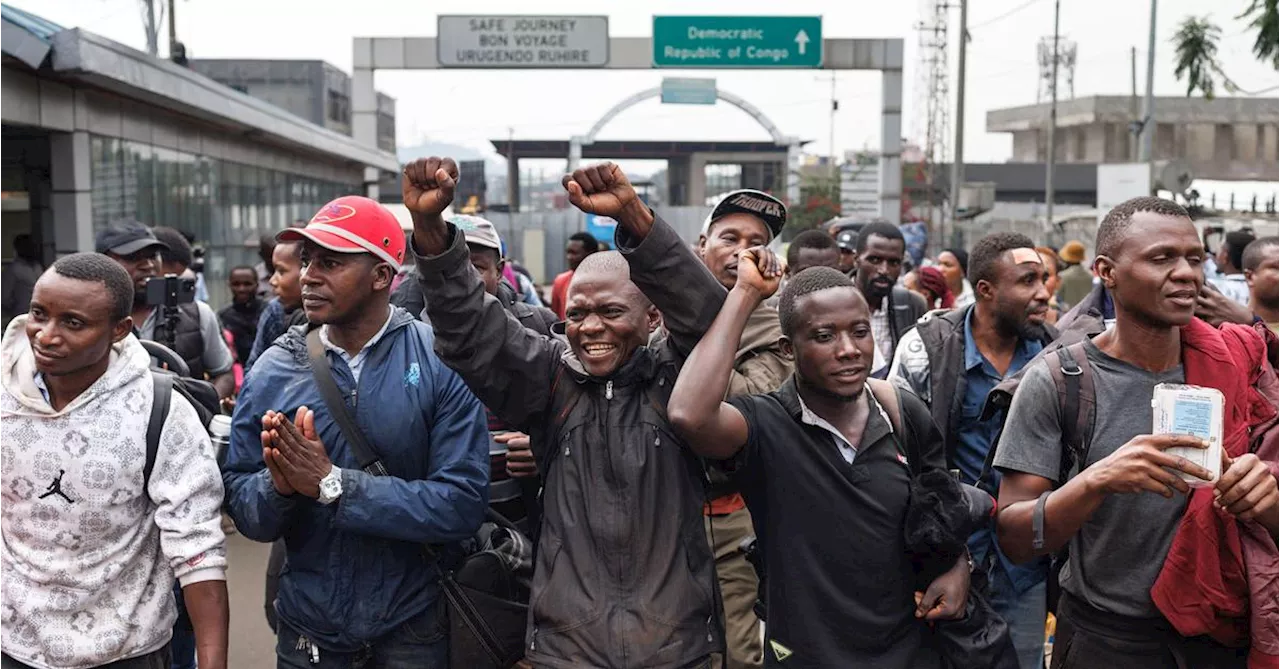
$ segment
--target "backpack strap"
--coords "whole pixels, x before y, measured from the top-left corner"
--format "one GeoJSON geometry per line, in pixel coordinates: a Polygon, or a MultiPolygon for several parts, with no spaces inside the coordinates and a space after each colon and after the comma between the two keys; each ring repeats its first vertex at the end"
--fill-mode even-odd
{"type": "Polygon", "coordinates": [[[146,434],[146,451],[143,471],[144,481],[144,492],[149,491],[149,482],[158,455],[159,445],[164,424],[169,412],[173,388],[174,377],[170,374],[151,369],[153,385],[153,401],[146,434]]]}
{"type": "Polygon", "coordinates": [[[1094,419],[1096,396],[1092,368],[1087,359],[1084,341],[1055,350],[1056,356],[1046,360],[1048,370],[1055,383],[1059,400],[1059,414],[1062,427],[1062,454],[1058,484],[1059,488],[1069,479],[1073,469],[1082,469],[1087,465],[1088,447],[1087,439],[1094,419]]]}
{"type": "Polygon", "coordinates": [[[866,382],[867,387],[876,403],[882,408],[888,417],[892,431],[892,437],[899,452],[908,459],[908,465],[913,475],[919,475],[921,471],[921,465],[918,447],[913,435],[908,434],[904,427],[899,391],[894,382],[868,378],[866,382]]]}

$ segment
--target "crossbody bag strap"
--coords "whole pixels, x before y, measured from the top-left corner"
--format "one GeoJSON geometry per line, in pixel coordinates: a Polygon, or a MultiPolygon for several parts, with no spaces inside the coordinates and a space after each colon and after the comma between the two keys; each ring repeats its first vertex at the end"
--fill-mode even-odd
{"type": "Polygon", "coordinates": [[[382,462],[361,431],[348,411],[341,392],[333,378],[332,371],[324,347],[319,338],[319,327],[307,333],[307,350],[313,377],[332,418],[339,427],[350,448],[365,472],[377,476],[385,476],[389,474],[382,462]]]}

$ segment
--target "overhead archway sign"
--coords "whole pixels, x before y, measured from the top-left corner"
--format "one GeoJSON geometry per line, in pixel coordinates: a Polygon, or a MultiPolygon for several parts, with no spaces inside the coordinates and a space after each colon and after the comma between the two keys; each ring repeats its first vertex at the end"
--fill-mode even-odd
{"type": "Polygon", "coordinates": [[[595,68],[607,66],[609,60],[608,18],[604,16],[469,16],[443,15],[438,17],[437,36],[437,57],[441,67],[474,68],[595,68]]]}

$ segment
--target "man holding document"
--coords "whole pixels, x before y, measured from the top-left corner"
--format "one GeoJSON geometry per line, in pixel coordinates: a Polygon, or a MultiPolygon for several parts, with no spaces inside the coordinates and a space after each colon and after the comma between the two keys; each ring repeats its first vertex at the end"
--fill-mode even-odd
{"type": "Polygon", "coordinates": [[[1194,317],[1196,297],[1204,282],[1204,248],[1186,211],[1173,202],[1145,196],[1120,204],[1108,214],[1098,231],[1096,271],[1115,302],[1116,325],[1091,340],[1070,346],[1030,367],[1015,396],[993,463],[1004,473],[999,496],[998,532],[1001,547],[1014,562],[1069,549],[1070,555],[1060,575],[1062,590],[1052,668],[1123,666],[1131,668],[1245,667],[1276,651],[1275,579],[1250,579],[1268,555],[1274,576],[1278,494],[1273,450],[1255,454],[1262,426],[1275,417],[1274,372],[1266,361],[1263,341],[1254,329],[1228,324],[1217,330],[1194,317]],[[1222,426],[1219,462],[1205,461],[1208,440],[1154,424],[1152,403],[1161,384],[1181,384],[1159,393],[1194,391],[1200,399],[1218,393],[1224,401],[1201,414],[1204,429],[1186,430],[1215,437],[1213,423],[1222,426]],[[1270,618],[1259,602],[1270,597],[1270,618]]]}

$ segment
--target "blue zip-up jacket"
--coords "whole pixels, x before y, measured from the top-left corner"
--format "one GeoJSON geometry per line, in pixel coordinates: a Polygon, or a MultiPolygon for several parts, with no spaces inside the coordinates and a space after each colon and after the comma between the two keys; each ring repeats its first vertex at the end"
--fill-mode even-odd
{"type": "Polygon", "coordinates": [[[490,440],[483,407],[458,376],[435,357],[432,329],[394,306],[387,334],[368,351],[357,389],[346,362],[333,352],[327,352],[337,385],[347,399],[347,407],[392,476],[376,477],[364,472],[332,418],[314,382],[307,360],[304,325],[292,328],[260,357],[246,381],[234,413],[231,441],[223,471],[227,507],[241,534],[266,543],[284,537],[288,563],[280,578],[277,608],[280,619],[325,649],[350,652],[374,642],[435,604],[440,594],[436,571],[425,559],[422,544],[453,544],[472,536],[480,526],[488,501],[488,451],[490,440]],[[316,429],[333,463],[342,469],[342,495],[329,507],[298,493],[286,498],[277,493],[262,459],[261,416],[269,409],[292,415],[304,404],[316,412],[316,429]]]}

